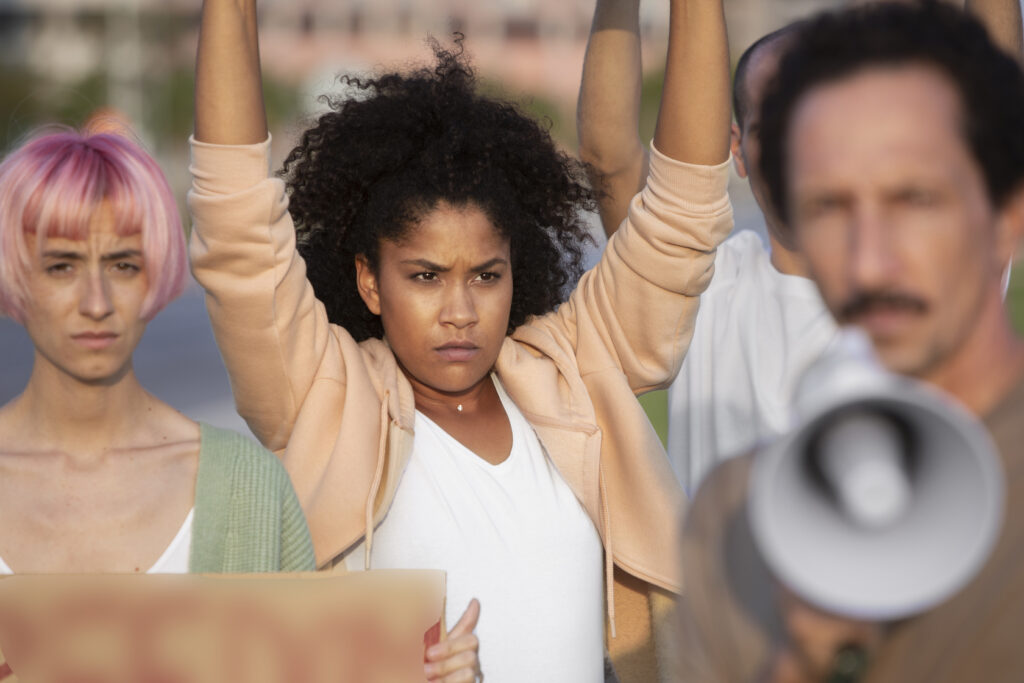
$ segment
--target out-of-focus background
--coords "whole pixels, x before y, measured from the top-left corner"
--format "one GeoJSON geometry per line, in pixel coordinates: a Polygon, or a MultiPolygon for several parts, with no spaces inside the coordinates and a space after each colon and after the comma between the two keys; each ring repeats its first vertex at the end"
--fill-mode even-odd
{"type": "MultiPolygon", "coordinates": [[[[514,99],[534,115],[550,121],[552,134],[567,150],[575,151],[575,104],[594,0],[264,0],[261,4],[261,45],[266,97],[277,165],[321,107],[316,96],[333,89],[339,73],[369,73],[376,69],[422,63],[430,59],[428,35],[448,44],[454,31],[465,33],[465,45],[487,89],[514,99]]],[[[175,188],[183,213],[187,183],[187,139],[192,127],[193,66],[201,0],[0,0],[0,152],[5,153],[42,125],[80,126],[92,116],[113,115],[127,120],[145,147],[157,158],[175,188]]],[[[242,430],[197,287],[193,285],[152,322],[136,355],[136,370],[147,388],[191,417],[242,430]]],[[[799,17],[840,3],[836,0],[725,0],[733,61],[758,37],[799,17]]],[[[668,0],[644,0],[641,5],[645,78],[642,124],[644,138],[651,137],[659,96],[667,34],[668,0]]],[[[0,318],[0,404],[19,393],[31,371],[32,346],[21,327],[0,318]]],[[[745,182],[734,177],[731,192],[737,213],[737,229],[759,229],[758,215],[745,182]]],[[[643,398],[652,420],[664,437],[665,412],[663,391],[643,398]]],[[[1018,321],[1024,322],[1024,278],[1012,282],[1009,302],[1018,321]]]]}

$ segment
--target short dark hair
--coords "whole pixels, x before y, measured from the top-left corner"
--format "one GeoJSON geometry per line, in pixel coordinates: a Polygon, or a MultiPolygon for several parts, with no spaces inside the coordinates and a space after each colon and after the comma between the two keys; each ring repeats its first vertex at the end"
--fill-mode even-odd
{"type": "Polygon", "coordinates": [[[1017,62],[993,43],[980,23],[960,10],[933,0],[916,3],[877,3],[820,15],[802,28],[781,61],[779,70],[762,103],[760,167],[773,203],[784,223],[788,221],[786,170],[791,117],[801,98],[814,88],[871,67],[919,64],[934,68],[946,76],[959,94],[963,115],[963,134],[968,146],[982,170],[991,202],[1000,208],[1024,179],[1024,74],[1017,62]]]}
{"type": "Polygon", "coordinates": [[[343,326],[357,340],[384,336],[380,318],[370,312],[357,291],[355,259],[360,253],[377,269],[380,240],[400,240],[419,220],[443,202],[458,207],[474,203],[509,241],[514,279],[509,332],[532,316],[552,311],[583,271],[583,244],[591,239],[581,210],[596,210],[596,200],[587,182],[583,164],[557,149],[546,128],[511,103],[477,93],[475,74],[463,58],[460,36],[453,51],[433,43],[436,64],[406,72],[385,73],[371,79],[342,77],[347,93],[322,98],[332,109],[317,120],[287,157],[282,171],[290,198],[289,208],[296,225],[298,248],[306,263],[308,277],[331,322],[343,326]]]}
{"type": "Polygon", "coordinates": [[[748,47],[741,55],[736,65],[733,77],[732,100],[734,115],[741,131],[744,129],[744,122],[751,105],[749,91],[746,81],[750,63],[757,52],[764,48],[772,47],[777,49],[782,46],[777,45],[778,42],[792,35],[802,25],[803,21],[797,21],[764,35],[748,47]]]}

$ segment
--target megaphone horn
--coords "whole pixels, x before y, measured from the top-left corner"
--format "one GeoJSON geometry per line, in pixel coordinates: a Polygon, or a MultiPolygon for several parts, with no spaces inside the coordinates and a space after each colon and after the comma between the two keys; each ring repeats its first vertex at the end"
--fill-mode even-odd
{"type": "Polygon", "coordinates": [[[860,619],[892,620],[927,610],[962,588],[983,565],[997,539],[1002,522],[1004,491],[1002,468],[986,430],[950,399],[917,382],[887,373],[864,354],[865,339],[844,333],[842,343],[807,371],[797,393],[798,428],[756,454],[749,486],[748,515],[755,542],[775,576],[802,598],[827,611],[860,619]]]}

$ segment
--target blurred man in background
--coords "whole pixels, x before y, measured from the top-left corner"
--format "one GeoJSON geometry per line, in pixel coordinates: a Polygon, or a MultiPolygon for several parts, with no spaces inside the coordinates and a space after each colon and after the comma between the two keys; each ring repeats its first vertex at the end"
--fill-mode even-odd
{"type": "Polygon", "coordinates": [[[746,529],[745,504],[751,456],[730,460],[711,473],[695,499],[684,535],[685,606],[682,680],[791,682],[860,679],[855,669],[835,679],[837,664],[852,645],[869,653],[864,681],[1012,681],[1024,678],[1024,649],[1017,643],[1024,624],[1024,420],[1024,344],[1013,330],[1002,301],[1001,275],[1024,230],[1024,79],[1018,62],[996,47],[979,24],[952,7],[928,3],[873,5],[815,19],[799,29],[762,106],[760,167],[773,205],[791,232],[827,307],[839,323],[863,326],[888,369],[923,380],[949,393],[984,421],[1000,452],[1007,477],[1007,514],[997,546],[978,575],[957,595],[922,615],[886,626],[851,621],[813,609],[777,586],[746,529]]]}
{"type": "MultiPolygon", "coordinates": [[[[713,281],[704,293],[691,344],[678,376],[668,391],[668,455],[681,485],[692,496],[704,475],[720,460],[747,452],[757,444],[774,439],[790,427],[790,402],[799,375],[824,351],[837,331],[798,251],[793,236],[772,209],[759,165],[761,143],[760,102],[793,33],[800,27],[799,21],[767,34],[747,48],[736,63],[732,93],[734,116],[731,150],[737,174],[747,180],[762,216],[767,245],[754,230],[740,230],[718,248],[713,281]]],[[[605,233],[611,237],[625,216],[629,200],[646,182],[647,150],[638,133],[642,80],[639,15],[640,0],[597,0],[582,78],[577,111],[580,157],[591,165],[593,183],[604,191],[599,207],[605,233]]],[[[967,0],[966,9],[981,20],[999,47],[1021,57],[1021,16],[1017,0],[967,0]]]]}

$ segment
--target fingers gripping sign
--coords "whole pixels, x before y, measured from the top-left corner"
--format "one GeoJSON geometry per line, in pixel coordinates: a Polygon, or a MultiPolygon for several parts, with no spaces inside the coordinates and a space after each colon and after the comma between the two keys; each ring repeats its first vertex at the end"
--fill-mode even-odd
{"type": "Polygon", "coordinates": [[[466,610],[453,629],[449,632],[446,640],[431,646],[426,651],[426,660],[424,668],[427,679],[432,683],[470,683],[483,680],[478,657],[479,642],[474,632],[480,613],[480,602],[474,598],[470,602],[466,610]]]}

